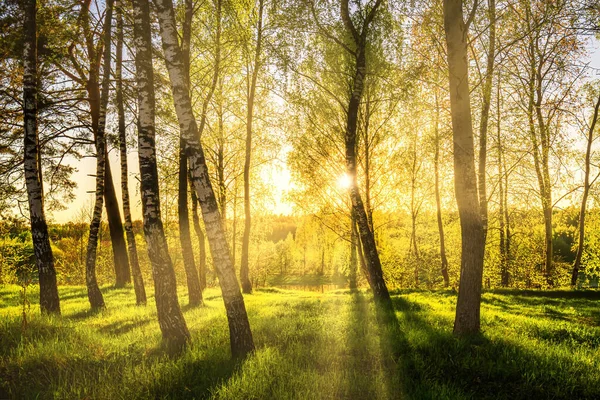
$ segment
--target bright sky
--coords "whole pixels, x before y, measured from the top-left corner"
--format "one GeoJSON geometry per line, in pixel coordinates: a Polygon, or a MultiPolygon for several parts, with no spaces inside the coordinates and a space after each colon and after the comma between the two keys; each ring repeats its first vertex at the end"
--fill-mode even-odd
{"type": "MultiPolygon", "coordinates": [[[[73,175],[73,180],[78,184],[74,192],[76,198],[72,203],[68,204],[66,209],[51,213],[52,220],[59,223],[67,222],[74,219],[80,209],[89,205],[93,198],[93,193],[95,189],[95,179],[87,174],[94,174],[96,170],[96,159],[88,157],[79,161],[71,159],[69,164],[77,166],[78,171],[73,175]]],[[[292,204],[286,201],[286,195],[292,187],[290,171],[288,170],[286,156],[290,148],[284,147],[278,159],[271,165],[263,168],[258,172],[263,180],[276,188],[272,194],[273,202],[265,205],[273,214],[280,214],[289,215],[292,211],[292,204]]],[[[137,178],[139,171],[138,154],[136,149],[130,149],[128,154],[129,186],[133,220],[142,220],[141,203],[137,178]]],[[[113,149],[109,155],[117,198],[121,205],[120,166],[118,152],[113,149]]]]}

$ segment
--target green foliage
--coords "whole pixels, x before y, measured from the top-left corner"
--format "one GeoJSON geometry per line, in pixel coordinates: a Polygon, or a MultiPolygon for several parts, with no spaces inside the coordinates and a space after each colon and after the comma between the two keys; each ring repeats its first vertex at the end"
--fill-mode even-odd
{"type": "Polygon", "coordinates": [[[27,240],[23,240],[20,236],[15,238],[6,238],[0,239],[0,254],[2,254],[0,262],[2,262],[3,266],[4,279],[9,282],[18,284],[20,286],[32,284],[38,274],[35,268],[35,259],[33,247],[30,236],[27,240]]]}
{"type": "Polygon", "coordinates": [[[492,291],[483,294],[481,337],[460,340],[451,334],[455,295],[449,291],[404,291],[393,295],[394,313],[376,309],[368,293],[342,290],[322,294],[275,289],[257,290],[245,299],[258,350],[240,365],[230,360],[227,324],[221,297],[217,290],[209,289],[205,295],[206,307],[184,309],[192,335],[192,344],[181,357],[169,358],[162,347],[154,306],[136,307],[132,289],[103,288],[108,308],[100,313],[89,313],[85,287],[64,286],[59,288],[64,316],[40,316],[36,305],[27,332],[20,329],[18,287],[3,286],[0,293],[0,398],[100,398],[123,399],[167,398],[260,399],[349,398],[476,399],[513,398],[594,399],[600,395],[600,359],[597,355],[600,335],[600,323],[597,312],[598,292],[548,291],[492,291]]]}

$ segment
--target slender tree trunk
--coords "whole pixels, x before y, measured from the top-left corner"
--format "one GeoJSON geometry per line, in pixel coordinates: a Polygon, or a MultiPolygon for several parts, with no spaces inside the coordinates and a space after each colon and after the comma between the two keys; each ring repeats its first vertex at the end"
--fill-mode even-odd
{"type": "MultiPolygon", "coordinates": [[[[195,263],[190,232],[188,201],[188,162],[185,150],[185,141],[180,133],[178,188],[178,214],[179,236],[188,290],[188,298],[190,306],[196,306],[202,304],[202,290],[198,273],[195,263]]],[[[185,76],[189,88],[190,76],[191,29],[193,16],[193,0],[185,0],[185,14],[183,26],[182,49],[183,64],[185,76]]]]}
{"type": "Polygon", "coordinates": [[[138,105],[138,139],[142,202],[144,223],[144,231],[154,280],[156,305],[159,324],[164,340],[175,349],[181,349],[190,341],[190,335],[178,301],[175,274],[169,253],[161,219],[158,177],[156,158],[155,135],[155,107],[154,82],[152,62],[152,49],[150,19],[150,9],[148,0],[132,0],[134,13],[134,32],[136,52],[135,60],[137,75],[138,105]]]}
{"type": "Polygon", "coordinates": [[[488,208],[486,178],[487,148],[487,139],[491,98],[495,60],[495,34],[496,36],[495,0],[488,0],[489,32],[489,37],[486,72],[483,87],[483,98],[479,130],[479,165],[478,176],[479,182],[478,186],[479,192],[479,200],[481,211],[481,217],[483,226],[484,242],[487,236],[488,224],[488,208]]]}
{"type": "Polygon", "coordinates": [[[440,109],[439,106],[438,94],[436,90],[435,97],[435,114],[434,137],[434,174],[435,182],[434,182],[436,206],[436,213],[440,244],[441,272],[444,282],[445,287],[449,287],[448,261],[446,256],[445,241],[440,194],[440,175],[439,171],[440,157],[440,142],[441,140],[439,130],[440,109]]]}
{"type": "Polygon", "coordinates": [[[357,242],[356,240],[357,248],[357,254],[361,270],[365,278],[371,287],[370,279],[370,276],[368,270],[365,259],[365,257],[361,242],[360,237],[358,234],[358,227],[356,223],[355,229],[357,233],[357,242]]]}
{"type": "Polygon", "coordinates": [[[409,252],[412,252],[415,258],[414,271],[415,287],[419,287],[419,272],[420,256],[417,243],[416,226],[418,215],[418,208],[416,200],[416,191],[417,175],[419,167],[417,165],[417,139],[415,135],[413,142],[413,147],[411,157],[412,157],[411,174],[411,237],[410,242],[411,246],[409,252]]]}
{"type": "Polygon", "coordinates": [[[366,75],[366,39],[370,22],[374,17],[377,10],[381,4],[381,0],[377,0],[364,22],[360,32],[355,27],[349,13],[348,0],[343,0],[341,6],[342,19],[347,30],[352,36],[355,46],[355,68],[352,83],[352,91],[348,106],[345,133],[345,149],[347,174],[351,179],[350,196],[357,220],[358,229],[365,254],[366,262],[370,277],[370,283],[376,300],[387,306],[391,306],[390,296],[385,282],[373,231],[370,227],[367,214],[357,184],[357,171],[356,148],[358,113],[364,88],[364,82],[366,75]]]}
{"type": "Polygon", "coordinates": [[[369,136],[371,109],[370,111],[371,103],[368,95],[365,102],[365,113],[364,136],[364,166],[365,188],[365,207],[367,215],[367,218],[370,229],[374,232],[373,217],[371,194],[371,143],[369,136]]]}
{"type": "Polygon", "coordinates": [[[37,120],[37,41],[36,0],[25,0],[23,4],[24,9],[23,62],[24,69],[23,82],[24,144],[24,169],[29,207],[32,238],[37,269],[39,274],[40,294],[40,308],[42,313],[55,314],[60,314],[60,302],[58,294],[54,260],[49,238],[43,203],[43,187],[42,172],[39,166],[41,158],[39,143],[37,120]]]}
{"type": "Polygon", "coordinates": [[[235,271],[236,259],[237,255],[236,252],[236,248],[237,242],[236,244],[237,234],[237,220],[238,196],[238,192],[237,177],[234,181],[233,207],[232,236],[232,258],[235,271]]]}
{"type": "Polygon", "coordinates": [[[478,196],[474,158],[474,148],[468,80],[467,47],[467,27],[463,20],[462,0],[444,0],[444,24],[447,47],[447,53],[449,72],[449,82],[454,149],[455,190],[461,226],[462,247],[460,283],[454,327],[454,334],[459,335],[477,334],[480,330],[480,307],[482,283],[484,248],[485,244],[478,196]]]}
{"type": "Polygon", "coordinates": [[[116,280],[115,287],[122,287],[131,282],[131,271],[130,271],[126,244],[123,233],[124,231],[119,209],[119,204],[117,198],[108,155],[107,150],[109,149],[105,148],[105,197],[108,223],[113,251],[113,257],[115,265],[116,280]]]}
{"type": "Polygon", "coordinates": [[[416,221],[417,215],[414,211],[411,215],[411,242],[412,248],[411,252],[412,252],[415,258],[415,268],[414,272],[415,282],[415,286],[418,287],[420,282],[419,281],[419,272],[420,256],[417,243],[416,232],[416,221]]]}
{"type": "Polygon", "coordinates": [[[188,199],[188,172],[187,157],[185,153],[185,142],[183,138],[180,138],[179,163],[178,213],[179,223],[179,235],[182,252],[184,267],[186,274],[189,304],[194,307],[203,303],[202,290],[198,273],[195,263],[190,232],[189,222],[188,199]]]}
{"type": "Polygon", "coordinates": [[[358,234],[356,224],[356,218],[355,213],[353,209],[351,209],[351,217],[350,221],[351,225],[350,233],[351,231],[350,242],[350,255],[349,278],[349,289],[357,289],[357,248],[358,234]]]}
{"type": "MultiPolygon", "coordinates": [[[[221,217],[207,167],[203,149],[199,139],[206,123],[206,114],[204,110],[198,127],[196,123],[182,64],[181,50],[178,41],[172,0],[155,0],[159,22],[165,59],[170,78],[176,111],[182,133],[186,142],[192,182],[201,206],[212,256],[219,280],[228,317],[232,357],[243,357],[255,349],[244,302],[236,277],[225,233],[224,225],[221,217]]],[[[217,0],[216,14],[217,26],[217,51],[215,65],[215,77],[218,77],[221,10],[221,0],[217,0]]]]}
{"type": "MultiPolygon", "coordinates": [[[[130,281],[130,274],[127,253],[127,249],[123,234],[123,227],[120,216],[119,205],[117,200],[113,182],[111,169],[106,146],[105,145],[104,154],[105,163],[104,170],[104,197],[111,238],[114,265],[116,278],[115,285],[120,288],[130,281]]],[[[94,44],[93,39],[94,32],[90,26],[90,6],[91,0],[84,0],[82,4],[84,8],[82,11],[82,24],[84,30],[89,62],[89,68],[88,79],[86,83],[86,90],[88,93],[88,101],[90,109],[91,125],[95,138],[97,136],[100,122],[101,104],[99,77],[99,73],[101,58],[94,44]]],[[[102,48],[102,41],[100,41],[98,48],[102,48]]]]}
{"type": "Polygon", "coordinates": [[[199,245],[199,257],[198,270],[200,281],[200,285],[202,291],[207,287],[206,276],[206,242],[204,233],[201,228],[198,213],[198,200],[190,179],[190,183],[192,198],[192,212],[194,229],[198,239],[199,245]]]}
{"type": "Polygon", "coordinates": [[[264,0],[259,0],[257,39],[255,51],[254,64],[251,78],[251,82],[248,95],[247,108],[246,133],[245,156],[244,169],[243,173],[244,177],[244,213],[245,217],[244,224],[244,231],[242,241],[242,255],[240,273],[240,277],[243,293],[251,293],[252,287],[249,277],[249,255],[248,257],[251,226],[250,182],[250,175],[252,144],[252,131],[254,104],[258,74],[260,67],[261,60],[263,11],[264,5],[264,0]]]}
{"type": "Polygon", "coordinates": [[[325,263],[325,245],[324,243],[321,247],[321,256],[320,271],[320,275],[322,276],[324,275],[325,263]]]}
{"type": "Polygon", "coordinates": [[[143,279],[139,264],[136,241],[132,223],[128,182],[127,148],[125,118],[122,84],[122,63],[123,41],[123,6],[122,2],[118,0],[116,6],[117,19],[116,20],[116,55],[115,76],[116,82],[115,91],[118,114],[118,124],[120,155],[121,177],[121,188],[125,229],[130,263],[132,272],[137,305],[145,305],[147,300],[143,279]]]}
{"type": "MultiPolygon", "coordinates": [[[[539,32],[529,23],[527,29],[530,33],[527,54],[529,58],[528,104],[527,113],[534,165],[540,190],[540,197],[544,219],[545,233],[545,258],[543,270],[543,274],[548,285],[553,286],[553,245],[552,240],[553,236],[552,219],[552,191],[549,170],[549,159],[550,145],[548,128],[542,113],[542,106],[544,90],[542,89],[543,77],[542,67],[544,60],[538,60],[538,57],[544,58],[538,45],[539,39],[539,32]]],[[[526,15],[527,21],[531,21],[531,5],[526,3],[526,15]]]]}
{"type": "Polygon", "coordinates": [[[223,92],[223,83],[222,79],[219,79],[218,86],[217,107],[218,129],[217,160],[217,176],[218,198],[218,202],[225,232],[227,230],[227,186],[225,176],[225,146],[224,127],[223,92]]]}
{"type": "Polygon", "coordinates": [[[498,77],[497,98],[497,113],[496,117],[497,121],[497,136],[498,176],[499,208],[499,222],[500,226],[499,239],[499,246],[501,269],[501,286],[508,287],[509,283],[508,256],[508,246],[507,227],[508,217],[507,210],[505,210],[506,205],[505,177],[504,175],[506,172],[504,164],[501,131],[501,109],[500,104],[501,100],[500,95],[500,76],[498,77]]]}
{"type": "Polygon", "coordinates": [[[105,133],[106,117],[109,93],[111,58],[111,40],[113,0],[106,1],[106,12],[104,26],[104,35],[103,74],[99,106],[98,120],[98,124],[96,132],[96,155],[97,161],[95,202],[88,242],[86,262],[86,281],[88,292],[88,298],[92,309],[97,309],[105,307],[103,296],[99,289],[96,277],[96,265],[98,241],[98,236],[101,225],[102,210],[105,191],[105,170],[107,162],[106,141],[105,133]]]}
{"type": "Polygon", "coordinates": [[[585,162],[584,189],[579,218],[579,235],[577,252],[573,267],[571,282],[571,286],[576,286],[579,273],[581,266],[581,261],[584,249],[585,233],[585,216],[588,196],[591,187],[590,178],[591,160],[592,144],[594,139],[593,135],[598,118],[598,116],[600,105],[600,95],[595,105],[592,121],[588,131],[587,144],[585,162]]]}

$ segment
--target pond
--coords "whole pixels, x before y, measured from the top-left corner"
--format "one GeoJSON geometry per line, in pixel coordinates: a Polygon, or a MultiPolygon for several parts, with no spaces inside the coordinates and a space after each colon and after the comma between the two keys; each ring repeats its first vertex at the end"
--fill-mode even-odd
{"type": "Polygon", "coordinates": [[[293,290],[305,291],[314,292],[319,292],[323,293],[327,291],[346,289],[348,285],[324,284],[300,285],[286,284],[281,285],[277,285],[275,286],[282,289],[293,290]]]}

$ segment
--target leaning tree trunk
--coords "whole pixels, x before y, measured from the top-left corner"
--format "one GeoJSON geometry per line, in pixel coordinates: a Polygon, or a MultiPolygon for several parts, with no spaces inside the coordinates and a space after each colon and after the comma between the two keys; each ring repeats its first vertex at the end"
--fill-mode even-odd
{"type": "MultiPolygon", "coordinates": [[[[197,126],[187,85],[178,38],[172,0],[155,0],[166,63],[170,78],[175,107],[182,134],[186,142],[192,182],[200,203],[213,260],[221,287],[228,319],[232,354],[234,358],[243,357],[255,349],[243,298],[237,280],[223,224],[207,167],[203,149],[199,139],[206,123],[206,113],[202,115],[199,127],[197,126]]],[[[217,0],[217,49],[219,49],[221,12],[221,0],[217,0]]],[[[218,70],[219,52],[217,53],[215,70],[218,70]]]]}
{"type": "Polygon", "coordinates": [[[251,153],[252,149],[252,131],[254,104],[256,89],[257,79],[260,66],[260,61],[262,41],[262,30],[263,12],[264,0],[259,0],[257,36],[254,63],[248,96],[246,128],[245,158],[243,174],[244,178],[244,212],[245,216],[241,258],[240,277],[242,288],[244,293],[251,293],[252,289],[252,285],[249,279],[249,246],[251,226],[250,182],[251,153]]]}
{"type": "Polygon", "coordinates": [[[581,265],[581,261],[584,249],[585,229],[585,216],[588,198],[591,185],[590,180],[591,158],[591,154],[594,130],[597,122],[600,105],[600,96],[599,96],[595,106],[592,121],[588,132],[586,153],[585,160],[585,166],[584,189],[579,218],[579,235],[577,252],[573,267],[571,282],[572,287],[576,285],[581,265]]]}
{"type": "Polygon", "coordinates": [[[134,18],[134,32],[136,52],[135,58],[138,95],[138,150],[140,168],[142,200],[145,236],[154,279],[155,295],[159,325],[161,330],[163,339],[171,346],[176,349],[181,349],[190,341],[190,335],[178,301],[175,274],[169,253],[161,218],[160,203],[155,141],[155,104],[150,15],[150,9],[148,0],[133,0],[134,18]]]}
{"type": "MultiPolygon", "coordinates": [[[[202,304],[202,291],[198,274],[195,263],[190,233],[188,203],[188,166],[187,157],[185,153],[185,140],[180,136],[178,187],[178,215],[179,237],[187,283],[189,305],[194,306],[202,304]]],[[[185,75],[189,88],[191,32],[191,28],[193,15],[193,4],[192,0],[185,0],[185,17],[183,27],[183,34],[182,47],[183,63],[185,70],[185,75]]]]}
{"type": "Polygon", "coordinates": [[[133,231],[128,183],[127,145],[123,94],[122,83],[122,62],[123,40],[123,4],[117,0],[116,11],[117,15],[116,30],[117,42],[116,40],[115,91],[116,101],[118,113],[118,124],[120,155],[121,177],[121,187],[124,219],[125,225],[124,225],[128,247],[129,257],[132,272],[137,305],[141,305],[146,304],[147,299],[142,275],[139,264],[135,235],[133,231]]]}
{"type": "Polygon", "coordinates": [[[99,289],[96,277],[96,265],[98,241],[98,235],[101,223],[103,200],[105,189],[105,167],[107,160],[105,130],[110,80],[111,52],[111,35],[112,23],[113,1],[108,0],[106,4],[106,13],[104,25],[104,35],[103,74],[100,98],[97,130],[95,135],[96,141],[96,156],[97,162],[95,202],[92,220],[90,226],[90,230],[87,249],[86,266],[86,281],[88,292],[88,298],[92,309],[97,309],[105,307],[103,296],[99,289]]]}
{"type": "Polygon", "coordinates": [[[440,112],[439,108],[438,95],[436,90],[435,97],[435,114],[434,137],[434,173],[435,181],[434,185],[435,189],[436,209],[436,216],[440,242],[441,273],[443,278],[445,287],[449,287],[448,261],[446,256],[445,241],[440,194],[440,174],[439,170],[440,158],[440,142],[441,140],[439,130],[439,122],[440,112]]]}
{"type": "MultiPolygon", "coordinates": [[[[119,207],[115,190],[106,145],[103,156],[106,161],[104,169],[104,195],[106,203],[106,209],[112,246],[113,258],[116,279],[115,286],[120,287],[126,285],[129,281],[129,269],[126,244],[123,235],[123,226],[120,217],[119,207]]],[[[100,128],[100,91],[98,83],[98,71],[95,67],[90,69],[89,79],[87,84],[92,124],[91,123],[95,138],[100,128]]]]}
{"type": "Polygon", "coordinates": [[[124,230],[120,214],[119,207],[111,171],[110,162],[106,147],[105,158],[105,194],[106,208],[112,247],[113,247],[113,257],[115,264],[115,272],[116,276],[115,287],[122,287],[131,282],[131,273],[128,259],[126,242],[123,234],[124,230]]]}
{"type": "Polygon", "coordinates": [[[356,150],[358,114],[364,87],[364,82],[366,75],[366,39],[369,25],[381,3],[381,0],[377,1],[367,16],[360,32],[356,29],[349,13],[348,0],[343,0],[341,8],[342,19],[348,32],[352,36],[355,47],[355,69],[352,84],[352,90],[348,106],[345,134],[345,144],[346,166],[347,173],[351,179],[351,184],[349,190],[353,208],[356,215],[359,233],[365,255],[367,267],[369,272],[371,287],[376,300],[387,306],[391,306],[391,299],[384,279],[379,256],[373,232],[369,225],[369,220],[357,184],[357,163],[356,150]]]}
{"type": "Polygon", "coordinates": [[[54,262],[43,205],[43,189],[42,172],[39,166],[40,150],[38,138],[37,115],[37,41],[36,0],[26,0],[24,4],[23,66],[24,70],[23,83],[24,127],[24,169],[30,214],[31,232],[37,269],[39,274],[40,294],[40,308],[42,313],[51,313],[60,314],[60,306],[54,262]]]}
{"type": "Polygon", "coordinates": [[[463,20],[462,0],[444,0],[444,24],[447,47],[447,54],[449,73],[449,82],[454,149],[455,190],[461,227],[462,248],[460,282],[454,327],[454,333],[458,335],[477,334],[480,330],[480,309],[482,282],[484,249],[485,244],[476,179],[473,136],[468,79],[467,48],[467,33],[468,27],[463,20]]]}

